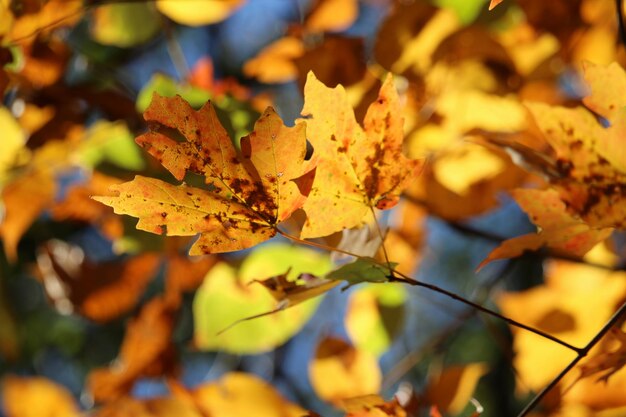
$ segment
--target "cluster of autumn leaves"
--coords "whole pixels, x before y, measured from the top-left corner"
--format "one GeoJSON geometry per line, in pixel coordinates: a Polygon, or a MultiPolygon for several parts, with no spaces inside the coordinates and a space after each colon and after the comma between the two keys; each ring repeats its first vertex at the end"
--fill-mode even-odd
{"type": "MultiPolygon", "coordinates": [[[[198,26],[220,22],[247,4],[245,0],[207,0],[109,4],[88,9],[79,1],[46,0],[0,3],[2,44],[0,89],[14,95],[11,107],[1,107],[0,182],[4,212],[0,232],[6,258],[26,269],[28,253],[35,253],[36,274],[56,310],[103,324],[127,318],[126,332],[115,363],[90,370],[86,385],[102,416],[316,415],[290,402],[258,377],[234,372],[191,389],[182,385],[173,334],[186,294],[193,292],[194,348],[250,355],[267,351],[291,339],[313,315],[322,294],[344,282],[361,285],[351,292],[344,324],[349,341],[332,335],[319,339],[307,373],[315,395],[352,416],[405,416],[432,405],[431,415],[460,413],[469,403],[477,382],[489,369],[482,363],[433,370],[424,389],[387,401],[380,397],[383,375],[378,361],[398,335],[383,318],[383,310],[399,312],[408,294],[398,282],[414,275],[423,251],[425,215],[434,215],[455,224],[498,207],[498,193],[509,192],[539,232],[505,240],[478,266],[545,248],[549,255],[574,257],[603,267],[547,261],[545,283],[525,292],[501,294],[496,302],[505,315],[581,347],[590,341],[626,295],[618,256],[606,239],[624,227],[626,155],[623,147],[626,87],[623,48],[618,45],[613,0],[544,1],[540,0],[492,1],[490,12],[483,1],[361,1],[389,10],[372,41],[344,34],[360,17],[358,0],[318,0],[242,67],[242,76],[264,83],[299,82],[305,97],[300,119],[290,128],[267,103],[267,95],[256,95],[233,80],[215,80],[211,60],[199,60],[182,83],[158,74],[133,101],[119,91],[69,85],[63,78],[73,52],[62,31],[87,20],[92,41],[117,48],[142,48],[175,24],[198,26]],[[94,228],[128,258],[95,262],[79,245],[46,236],[44,243],[31,235],[41,221],[94,228]],[[143,401],[129,395],[137,379],[164,377],[172,395],[143,401]],[[214,255],[191,259],[185,255],[206,255],[252,248],[279,234],[300,244],[296,247],[282,244],[255,247],[238,265],[214,255]],[[142,303],[140,299],[158,272],[163,271],[163,292],[142,303]],[[334,263],[328,255],[306,248],[306,241],[319,247],[360,256],[334,263]],[[570,82],[586,107],[565,95],[561,85],[568,71],[582,83],[570,82]],[[149,240],[117,213],[139,218],[136,228],[170,238],[149,240]],[[380,210],[392,210],[393,220],[386,226],[380,210]],[[65,189],[59,178],[81,178],[65,189]],[[95,111],[107,116],[86,126],[95,111]],[[133,138],[146,123],[150,131],[133,138]],[[135,143],[153,158],[148,162],[135,143]],[[144,25],[128,24],[140,17],[144,25]]],[[[563,379],[540,414],[548,416],[597,415],[622,409],[624,333],[616,327],[592,352],[589,359],[563,379]]],[[[561,345],[512,327],[519,391],[539,391],[572,360],[561,345]]],[[[67,391],[44,378],[3,377],[2,396],[7,416],[44,415],[48,410],[79,416],[79,406],[67,391]],[[35,413],[30,397],[42,398],[35,413]]],[[[21,356],[18,327],[0,279],[0,353],[11,361],[21,356]]]]}

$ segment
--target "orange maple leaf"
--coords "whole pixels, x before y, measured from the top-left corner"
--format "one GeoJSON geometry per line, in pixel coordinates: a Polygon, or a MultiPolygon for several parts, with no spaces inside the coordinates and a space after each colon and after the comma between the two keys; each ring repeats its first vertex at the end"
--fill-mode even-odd
{"type": "Polygon", "coordinates": [[[527,234],[504,241],[501,245],[492,251],[485,260],[481,262],[478,269],[494,260],[521,256],[525,251],[534,251],[546,246],[579,256],[583,255],[587,252],[597,243],[607,238],[612,232],[612,228],[594,229],[580,219],[568,213],[565,203],[561,200],[558,191],[551,189],[546,190],[524,189],[518,189],[513,191],[513,196],[520,206],[529,216],[532,222],[538,226],[539,230],[538,234],[527,234]]]}
{"type": "Polygon", "coordinates": [[[385,209],[393,207],[399,199],[400,194],[417,174],[421,165],[420,161],[407,159],[402,153],[403,131],[403,120],[397,93],[390,74],[381,88],[378,98],[369,108],[364,120],[364,129],[358,124],[344,88],[340,85],[332,89],[321,83],[313,73],[309,73],[305,89],[305,104],[301,114],[307,118],[307,135],[319,159],[318,170],[310,195],[303,207],[308,216],[301,235],[305,238],[325,236],[343,229],[360,225],[371,207],[385,209]]]}
{"type": "Polygon", "coordinates": [[[99,201],[113,207],[117,214],[127,214],[140,218],[136,228],[159,234],[184,236],[201,235],[189,251],[191,255],[226,252],[248,248],[271,238],[277,233],[276,225],[286,219],[303,204],[310,189],[315,171],[313,161],[305,161],[306,148],[305,123],[300,123],[291,128],[285,126],[272,108],[268,108],[256,123],[254,131],[241,139],[241,152],[237,151],[230,138],[218,120],[215,111],[209,102],[196,112],[180,97],[166,98],[155,94],[144,116],[151,126],[151,131],[136,138],[137,143],[142,146],[180,181],[189,172],[205,176],[206,188],[197,188],[183,184],[176,186],[157,179],[136,176],[133,181],[111,187],[117,196],[93,197],[99,201]],[[178,131],[186,141],[174,140],[178,131]]]}
{"type": "Polygon", "coordinates": [[[505,0],[491,0],[491,1],[489,5],[489,11],[493,10],[493,9],[504,1],[505,0]]]}

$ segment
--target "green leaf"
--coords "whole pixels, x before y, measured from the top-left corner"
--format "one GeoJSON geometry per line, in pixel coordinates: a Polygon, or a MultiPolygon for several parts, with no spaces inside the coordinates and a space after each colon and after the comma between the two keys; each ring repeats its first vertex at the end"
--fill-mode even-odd
{"type": "Polygon", "coordinates": [[[135,143],[133,134],[129,130],[127,126],[122,122],[99,121],[93,124],[88,131],[85,139],[77,152],[78,156],[82,163],[89,166],[95,166],[104,161],[109,162],[121,168],[133,171],[138,171],[143,169],[145,165],[140,149],[135,143]]]}
{"type": "Polygon", "coordinates": [[[123,3],[104,5],[96,8],[94,12],[91,28],[91,34],[94,40],[104,45],[110,45],[124,48],[136,46],[146,42],[156,35],[159,30],[161,21],[158,13],[151,4],[143,3],[123,3]]]}
{"type": "Polygon", "coordinates": [[[4,107],[0,107],[0,126],[2,126],[2,137],[0,141],[0,184],[3,182],[6,171],[8,170],[18,157],[18,156],[23,150],[25,142],[25,136],[20,125],[19,124],[8,109],[4,107]]]}
{"type": "Polygon", "coordinates": [[[351,263],[344,265],[328,274],[325,278],[332,280],[342,280],[348,282],[348,287],[361,283],[366,282],[380,283],[389,281],[390,268],[395,268],[398,264],[394,262],[391,262],[386,266],[379,264],[374,258],[364,257],[358,259],[351,263]]]}
{"type": "Polygon", "coordinates": [[[361,287],[351,293],[348,303],[344,324],[348,334],[355,347],[365,350],[377,356],[381,355],[389,349],[394,338],[398,336],[403,330],[405,311],[405,301],[407,297],[405,286],[400,283],[391,283],[383,285],[369,284],[361,287]]]}
{"type": "Polygon", "coordinates": [[[138,95],[136,105],[138,112],[143,113],[148,107],[152,99],[153,93],[156,92],[161,96],[172,97],[178,94],[184,98],[193,108],[198,108],[205,104],[211,97],[210,93],[202,89],[189,85],[181,84],[166,75],[160,74],[155,74],[150,80],[142,89],[138,95]]]}
{"type": "Polygon", "coordinates": [[[305,301],[285,311],[279,311],[273,314],[240,323],[218,335],[218,333],[240,319],[275,310],[277,306],[276,301],[263,285],[253,281],[284,273],[291,268],[287,278],[293,280],[303,273],[322,276],[328,272],[332,266],[329,256],[310,249],[283,244],[263,245],[252,252],[243,262],[239,271],[225,263],[219,263],[211,269],[195,296],[193,307],[196,347],[206,350],[219,350],[239,354],[253,354],[270,350],[285,342],[303,327],[312,315],[321,299],[320,297],[305,301]]]}
{"type": "Polygon", "coordinates": [[[482,9],[487,7],[486,0],[436,0],[435,2],[439,7],[452,9],[457,15],[461,23],[465,25],[471,24],[479,15],[482,9]]]}

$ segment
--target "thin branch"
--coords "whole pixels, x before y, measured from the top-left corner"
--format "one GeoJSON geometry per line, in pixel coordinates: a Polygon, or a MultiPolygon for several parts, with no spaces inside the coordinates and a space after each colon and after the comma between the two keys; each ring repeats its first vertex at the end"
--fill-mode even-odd
{"type": "Polygon", "coordinates": [[[289,234],[283,231],[278,228],[275,228],[278,234],[284,237],[297,243],[314,247],[324,250],[338,252],[350,256],[357,258],[362,257],[357,254],[348,251],[322,244],[311,241],[305,240],[289,234]]]}
{"type": "Polygon", "coordinates": [[[166,42],[167,51],[171,61],[175,68],[180,80],[185,80],[189,79],[190,73],[190,69],[181,47],[174,35],[172,26],[168,20],[164,17],[162,17],[162,26],[164,30],[166,42]]]}
{"type": "Polygon", "coordinates": [[[373,217],[376,228],[379,236],[381,240],[381,246],[385,260],[389,268],[389,272],[390,276],[394,277],[393,271],[388,254],[388,253],[385,246],[385,236],[383,233],[379,223],[373,207],[371,205],[370,207],[371,213],[373,217]]]}
{"type": "Polygon", "coordinates": [[[539,329],[529,326],[505,316],[462,297],[456,294],[439,287],[432,284],[419,281],[413,279],[396,270],[395,273],[404,278],[401,282],[405,282],[412,285],[423,287],[446,296],[469,306],[486,314],[490,315],[506,322],[516,327],[523,329],[559,344],[577,353],[580,353],[582,349],[568,343],[539,329]]]}
{"type": "Polygon", "coordinates": [[[577,357],[572,361],[540,392],[525,407],[517,417],[523,417],[528,415],[542,400],[564,377],[569,371],[575,367],[604,336],[608,331],[626,315],[626,302],[621,306],[587,345],[579,351],[577,357]]]}
{"type": "MultiPolygon", "coordinates": [[[[393,268],[393,273],[389,278],[389,282],[401,282],[416,286],[423,287],[443,295],[474,308],[475,309],[504,321],[509,324],[514,326],[531,332],[565,347],[579,354],[581,349],[543,331],[524,324],[466,299],[456,294],[435,285],[417,280],[404,274],[393,268]]],[[[321,244],[304,240],[288,234],[276,228],[278,233],[287,238],[299,243],[330,251],[335,251],[358,258],[361,257],[353,253],[321,244]]],[[[388,266],[381,263],[377,262],[379,266],[387,268],[388,266]]]]}

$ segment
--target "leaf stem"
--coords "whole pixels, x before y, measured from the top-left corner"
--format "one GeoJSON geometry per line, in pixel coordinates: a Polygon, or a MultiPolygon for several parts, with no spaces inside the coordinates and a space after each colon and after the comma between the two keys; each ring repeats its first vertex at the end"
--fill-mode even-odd
{"type": "Polygon", "coordinates": [[[575,367],[604,336],[609,330],[625,316],[626,312],[626,302],[621,305],[621,306],[605,324],[602,328],[587,345],[578,351],[578,355],[546,386],[529,402],[519,414],[518,417],[523,417],[529,414],[541,401],[563,378],[569,371],[575,367]]]}
{"type": "Polygon", "coordinates": [[[390,276],[395,278],[394,271],[391,265],[389,257],[385,245],[385,234],[383,234],[382,229],[378,221],[374,208],[371,205],[370,208],[378,234],[381,240],[381,246],[385,260],[388,266],[390,276]]]}
{"type": "MultiPolygon", "coordinates": [[[[388,280],[391,282],[403,282],[411,285],[423,287],[446,296],[482,312],[502,320],[513,326],[526,330],[563,346],[579,354],[583,350],[562,340],[543,331],[524,324],[496,312],[483,306],[468,300],[454,293],[432,284],[416,280],[402,273],[396,269],[391,268],[392,272],[392,277],[388,280]]],[[[362,258],[354,253],[325,245],[301,239],[291,235],[276,228],[277,232],[286,238],[302,244],[330,251],[336,251],[357,258],[362,258]]],[[[390,264],[384,265],[377,261],[378,266],[387,268],[390,264]]]]}
{"type": "Polygon", "coordinates": [[[310,246],[329,251],[333,251],[357,258],[360,258],[360,256],[354,253],[337,248],[311,241],[305,240],[289,234],[283,231],[278,228],[275,228],[278,234],[288,239],[301,244],[310,246]]]}

